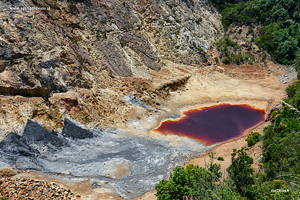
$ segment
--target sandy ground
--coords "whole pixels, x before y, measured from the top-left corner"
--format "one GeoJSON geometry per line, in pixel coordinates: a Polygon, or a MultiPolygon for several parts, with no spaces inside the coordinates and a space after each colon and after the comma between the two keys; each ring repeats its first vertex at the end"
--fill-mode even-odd
{"type": "Polygon", "coordinates": [[[190,75],[191,77],[183,88],[171,93],[171,95],[159,108],[156,112],[148,112],[146,109],[138,108],[130,114],[137,120],[131,120],[121,127],[135,135],[138,129],[140,134],[146,134],[154,137],[157,135],[151,131],[160,125],[163,120],[170,119],[174,119],[174,116],[181,117],[183,112],[192,109],[199,108],[220,103],[245,104],[249,104],[255,107],[265,109],[267,113],[270,108],[278,103],[286,95],[284,90],[287,85],[280,83],[278,77],[285,73],[276,65],[270,62],[267,66],[251,65],[247,65],[238,67],[229,65],[223,66],[218,66],[190,67],[168,62],[165,68],[161,70],[160,76],[171,77],[169,76],[181,77],[185,75],[190,75]]]}

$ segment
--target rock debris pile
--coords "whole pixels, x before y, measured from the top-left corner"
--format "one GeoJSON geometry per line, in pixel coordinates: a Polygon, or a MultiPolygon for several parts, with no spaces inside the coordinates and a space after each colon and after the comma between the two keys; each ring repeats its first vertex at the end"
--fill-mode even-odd
{"type": "Polygon", "coordinates": [[[62,199],[75,200],[80,199],[80,195],[72,193],[70,190],[67,190],[59,187],[57,184],[53,183],[49,183],[45,181],[41,181],[32,179],[18,178],[4,178],[0,179],[0,197],[3,197],[7,199],[23,199],[34,200],[45,199],[58,200],[62,199]]]}

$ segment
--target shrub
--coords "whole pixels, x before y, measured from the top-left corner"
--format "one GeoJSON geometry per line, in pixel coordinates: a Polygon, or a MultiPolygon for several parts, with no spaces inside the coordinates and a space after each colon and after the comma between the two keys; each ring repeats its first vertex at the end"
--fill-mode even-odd
{"type": "Polygon", "coordinates": [[[222,161],[224,161],[224,158],[222,157],[218,157],[217,160],[222,161]]]}
{"type": "Polygon", "coordinates": [[[236,186],[236,189],[238,193],[245,197],[251,198],[252,194],[250,185],[254,184],[254,182],[253,169],[249,166],[253,163],[253,159],[247,155],[246,151],[248,150],[248,149],[244,147],[239,150],[234,149],[232,155],[231,153],[232,159],[232,164],[227,169],[229,177],[231,178],[236,186]]]}
{"type": "Polygon", "coordinates": [[[197,166],[190,164],[185,169],[180,166],[175,167],[173,171],[170,175],[169,180],[162,180],[155,188],[157,191],[156,195],[158,200],[169,200],[198,199],[228,199],[241,199],[240,195],[232,191],[231,185],[226,182],[220,182],[220,178],[211,171],[207,169],[197,166]]]}
{"type": "Polygon", "coordinates": [[[250,135],[249,135],[247,139],[246,139],[248,147],[250,147],[254,145],[258,142],[261,141],[262,137],[260,133],[256,132],[254,132],[250,135]]]}
{"type": "Polygon", "coordinates": [[[202,22],[203,19],[200,17],[196,20],[197,25],[198,24],[201,22],[202,22]]]}
{"type": "Polygon", "coordinates": [[[215,58],[216,63],[219,63],[219,59],[220,58],[216,57],[215,58]]]}
{"type": "Polygon", "coordinates": [[[229,64],[231,60],[229,59],[231,58],[226,57],[222,59],[222,62],[225,64],[229,64]]]}

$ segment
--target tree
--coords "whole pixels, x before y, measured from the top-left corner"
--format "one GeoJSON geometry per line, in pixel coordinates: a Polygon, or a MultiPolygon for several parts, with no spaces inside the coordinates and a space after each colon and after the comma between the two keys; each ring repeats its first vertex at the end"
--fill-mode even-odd
{"type": "Polygon", "coordinates": [[[252,134],[248,136],[246,140],[247,142],[248,147],[250,147],[254,145],[262,139],[261,134],[260,134],[257,132],[252,132],[254,133],[250,133],[252,134]]]}
{"type": "Polygon", "coordinates": [[[231,187],[232,184],[226,180],[220,181],[221,174],[220,169],[220,165],[212,163],[214,159],[214,154],[210,154],[211,161],[209,165],[208,164],[208,169],[197,166],[190,164],[185,169],[180,166],[175,167],[170,175],[169,180],[162,180],[155,188],[157,191],[156,195],[158,200],[176,200],[194,199],[192,200],[201,199],[229,199],[227,200],[236,199],[241,199],[240,195],[233,191],[231,187]]]}
{"type": "Polygon", "coordinates": [[[232,163],[227,170],[230,178],[232,179],[234,184],[235,184],[238,194],[239,193],[243,196],[247,197],[251,197],[253,195],[249,186],[253,184],[254,184],[253,169],[249,166],[253,163],[253,159],[247,155],[246,151],[248,150],[248,149],[244,147],[239,150],[234,149],[232,155],[231,153],[232,159],[232,163]]]}
{"type": "Polygon", "coordinates": [[[157,193],[155,194],[158,198],[158,200],[164,200],[183,199],[183,197],[189,194],[190,189],[191,189],[189,184],[187,171],[182,167],[180,166],[176,166],[173,170],[173,175],[171,172],[170,176],[169,181],[165,180],[159,181],[161,182],[154,187],[157,191],[157,193]]]}

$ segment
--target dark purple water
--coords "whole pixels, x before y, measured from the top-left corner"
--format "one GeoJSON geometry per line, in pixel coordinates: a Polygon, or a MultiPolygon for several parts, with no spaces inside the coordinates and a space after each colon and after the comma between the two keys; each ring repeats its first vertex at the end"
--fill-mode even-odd
{"type": "Polygon", "coordinates": [[[154,130],[155,131],[165,134],[173,134],[181,136],[184,136],[195,139],[206,145],[210,145],[231,139],[242,135],[245,130],[257,124],[265,119],[265,110],[256,109],[248,105],[238,105],[222,104],[220,105],[216,105],[211,107],[207,107],[200,109],[184,112],[184,117],[177,121],[171,121],[169,120],[162,123],[160,127],[154,130]]]}

